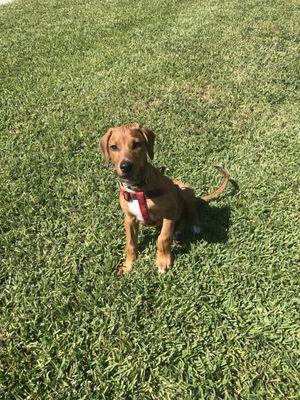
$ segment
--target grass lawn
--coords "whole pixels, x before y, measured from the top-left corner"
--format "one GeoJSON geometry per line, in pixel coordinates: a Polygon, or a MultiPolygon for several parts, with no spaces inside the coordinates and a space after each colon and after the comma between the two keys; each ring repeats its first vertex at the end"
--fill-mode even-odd
{"type": "Polygon", "coordinates": [[[134,399],[138,400],[239,399],[299,399],[299,239],[299,104],[297,100],[299,3],[295,0],[237,1],[109,0],[18,0],[0,7],[1,80],[0,97],[0,232],[1,302],[0,325],[0,397],[4,399],[134,399]],[[114,273],[124,255],[124,235],[122,214],[117,201],[118,186],[112,170],[106,170],[97,149],[98,140],[108,127],[137,121],[157,133],[155,165],[167,165],[169,175],[192,185],[199,195],[215,188],[220,179],[213,166],[224,165],[239,185],[238,191],[231,186],[219,200],[203,211],[203,237],[174,245],[175,265],[168,274],[160,277],[155,268],[156,232],[142,228],[140,257],[132,273],[121,278],[114,273]]]}

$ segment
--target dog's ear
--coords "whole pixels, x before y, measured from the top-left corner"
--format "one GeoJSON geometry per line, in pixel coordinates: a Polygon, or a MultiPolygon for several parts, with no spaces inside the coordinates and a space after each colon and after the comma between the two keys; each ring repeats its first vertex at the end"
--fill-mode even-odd
{"type": "Polygon", "coordinates": [[[103,136],[100,140],[99,143],[99,149],[102,153],[104,156],[105,162],[105,166],[108,167],[110,157],[109,152],[108,143],[112,133],[112,129],[110,128],[103,136]]]}
{"type": "Polygon", "coordinates": [[[139,125],[139,129],[143,136],[145,138],[147,151],[150,158],[152,160],[154,156],[154,148],[155,134],[150,130],[149,129],[139,125]]]}

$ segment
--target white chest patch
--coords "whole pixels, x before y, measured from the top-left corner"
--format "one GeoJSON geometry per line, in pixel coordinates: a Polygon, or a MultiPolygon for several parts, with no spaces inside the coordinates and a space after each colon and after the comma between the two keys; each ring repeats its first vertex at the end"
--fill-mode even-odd
{"type": "Polygon", "coordinates": [[[128,201],[128,206],[130,213],[134,215],[137,219],[139,221],[142,223],[145,223],[145,221],[142,215],[138,201],[139,200],[133,200],[129,202],[128,201]]]}

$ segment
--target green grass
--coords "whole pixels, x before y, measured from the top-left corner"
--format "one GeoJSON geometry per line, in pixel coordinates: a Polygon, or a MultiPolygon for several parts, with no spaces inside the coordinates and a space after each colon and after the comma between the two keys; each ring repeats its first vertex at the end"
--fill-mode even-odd
{"type": "Polygon", "coordinates": [[[299,106],[297,88],[299,46],[297,42],[299,2],[293,1],[171,1],[22,0],[0,7],[1,58],[0,169],[1,289],[0,346],[1,358],[0,397],[4,399],[158,399],[299,399],[299,268],[299,106]],[[132,274],[121,278],[114,273],[124,254],[124,234],[122,216],[117,199],[118,187],[112,171],[105,169],[97,147],[98,140],[108,127],[128,122],[140,122],[157,133],[155,164],[168,166],[168,174],[192,185],[200,195],[214,188],[220,180],[212,166],[224,164],[240,187],[237,193],[231,188],[202,215],[206,232],[204,238],[173,246],[176,259],[173,270],[162,278],[155,270],[155,232],[143,228],[140,241],[145,243],[132,274]]]}

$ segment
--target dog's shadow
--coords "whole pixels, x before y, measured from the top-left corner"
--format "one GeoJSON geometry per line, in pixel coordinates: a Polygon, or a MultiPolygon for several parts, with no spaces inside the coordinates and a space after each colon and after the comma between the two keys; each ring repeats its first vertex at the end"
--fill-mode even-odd
{"type": "MultiPolygon", "coordinates": [[[[179,245],[174,249],[176,254],[181,254],[189,252],[191,244],[203,241],[210,243],[225,243],[228,239],[228,232],[230,224],[230,208],[226,206],[219,207],[210,205],[206,202],[202,200],[198,200],[198,211],[200,219],[200,225],[201,233],[196,235],[191,233],[191,230],[187,230],[181,233],[175,243],[179,245]]],[[[143,237],[139,247],[141,251],[151,242],[157,238],[157,234],[159,234],[159,230],[143,230],[143,237]]]]}
{"type": "Polygon", "coordinates": [[[198,211],[200,218],[200,223],[201,231],[200,238],[209,243],[223,243],[227,242],[228,238],[228,232],[230,224],[230,206],[225,206],[219,207],[210,205],[206,202],[201,199],[198,203],[198,211]]]}

